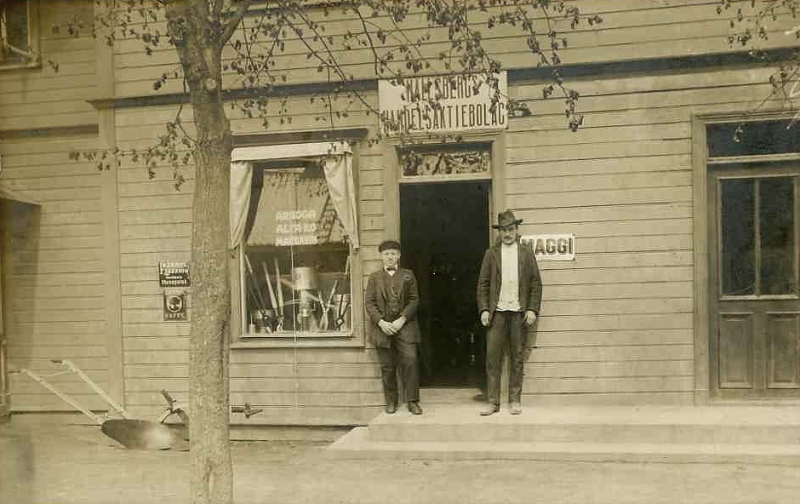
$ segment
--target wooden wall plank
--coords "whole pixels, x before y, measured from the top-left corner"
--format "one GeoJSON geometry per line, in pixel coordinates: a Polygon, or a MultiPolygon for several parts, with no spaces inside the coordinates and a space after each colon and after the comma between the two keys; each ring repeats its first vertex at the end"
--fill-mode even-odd
{"type": "Polygon", "coordinates": [[[682,329],[611,330],[599,331],[537,331],[536,346],[542,347],[593,346],[615,346],[661,344],[691,344],[693,339],[691,328],[682,329]]]}
{"type": "Polygon", "coordinates": [[[692,345],[648,345],[646,346],[621,346],[587,347],[539,348],[534,350],[528,362],[532,364],[543,363],[634,361],[693,360],[693,350],[692,345]]]}
{"type": "Polygon", "coordinates": [[[559,301],[564,301],[588,299],[637,299],[641,296],[649,298],[656,298],[660,297],[671,298],[692,297],[692,281],[680,281],[675,282],[644,283],[636,282],[623,284],[615,283],[610,284],[602,283],[596,284],[546,285],[546,300],[559,301]]]}
{"type": "Polygon", "coordinates": [[[651,329],[676,329],[693,327],[691,314],[679,313],[677,314],[628,314],[568,316],[550,316],[543,314],[539,321],[539,330],[546,331],[580,330],[651,329]]]}

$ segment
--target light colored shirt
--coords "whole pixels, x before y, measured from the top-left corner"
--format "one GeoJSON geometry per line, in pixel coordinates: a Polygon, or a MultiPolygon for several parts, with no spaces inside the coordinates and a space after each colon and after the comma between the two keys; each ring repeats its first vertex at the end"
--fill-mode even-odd
{"type": "Polygon", "coordinates": [[[510,245],[501,244],[501,261],[502,265],[501,272],[501,288],[497,308],[498,311],[522,311],[519,298],[518,244],[514,243],[510,245]]]}
{"type": "Polygon", "coordinates": [[[397,268],[395,268],[390,270],[386,268],[384,268],[384,271],[391,277],[393,277],[396,272],[397,274],[397,268]]]}

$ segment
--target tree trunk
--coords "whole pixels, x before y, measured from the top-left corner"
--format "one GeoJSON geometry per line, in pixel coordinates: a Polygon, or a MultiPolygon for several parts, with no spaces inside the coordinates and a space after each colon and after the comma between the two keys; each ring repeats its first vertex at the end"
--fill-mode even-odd
{"type": "Polygon", "coordinates": [[[229,176],[232,142],[230,126],[225,114],[221,92],[221,45],[216,31],[210,28],[207,1],[179,1],[167,4],[170,34],[177,48],[189,89],[197,135],[194,156],[196,175],[193,201],[191,330],[190,341],[190,436],[191,458],[190,494],[192,504],[230,504],[233,498],[233,477],[229,438],[229,372],[228,368],[230,335],[229,228],[229,176]]]}

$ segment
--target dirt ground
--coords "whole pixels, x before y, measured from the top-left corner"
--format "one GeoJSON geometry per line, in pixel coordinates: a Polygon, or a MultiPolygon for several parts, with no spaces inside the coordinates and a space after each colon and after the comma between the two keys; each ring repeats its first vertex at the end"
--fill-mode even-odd
{"type": "MultiPolygon", "coordinates": [[[[558,463],[514,461],[377,460],[337,460],[324,455],[325,442],[277,442],[236,442],[232,445],[235,462],[235,499],[237,503],[484,503],[677,504],[795,504],[800,502],[800,467],[692,464],[558,463]]],[[[20,426],[0,425],[0,504],[48,503],[188,503],[188,452],[155,452],[126,450],[102,434],[97,426],[20,426]]]]}

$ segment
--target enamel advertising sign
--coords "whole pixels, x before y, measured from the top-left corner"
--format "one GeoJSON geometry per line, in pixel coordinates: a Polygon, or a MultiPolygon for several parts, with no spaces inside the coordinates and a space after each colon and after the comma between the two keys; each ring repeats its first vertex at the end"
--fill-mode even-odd
{"type": "Polygon", "coordinates": [[[520,237],[523,244],[530,244],[534,251],[537,261],[570,261],[575,260],[576,255],[575,238],[574,234],[543,234],[539,235],[528,235],[520,237]]]}

